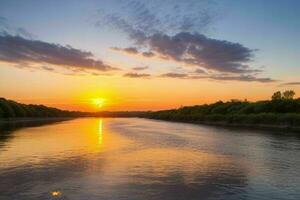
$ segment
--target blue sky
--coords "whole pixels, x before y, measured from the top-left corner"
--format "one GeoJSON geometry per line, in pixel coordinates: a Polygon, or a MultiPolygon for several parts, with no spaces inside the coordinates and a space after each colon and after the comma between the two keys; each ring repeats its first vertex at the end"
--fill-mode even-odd
{"type": "Polygon", "coordinates": [[[218,1],[221,2],[224,14],[224,18],[217,23],[216,28],[215,37],[222,38],[229,40],[235,40],[253,48],[259,49],[258,56],[260,59],[262,65],[269,66],[271,71],[273,69],[278,70],[278,73],[274,72],[276,75],[284,73],[289,69],[299,73],[299,63],[298,56],[300,52],[300,40],[297,39],[300,34],[300,15],[299,11],[300,5],[300,1],[294,0],[281,1],[263,0],[241,1],[218,1]]]}
{"type": "MultiPolygon", "coordinates": [[[[266,66],[273,75],[283,74],[288,69],[299,71],[299,63],[297,57],[300,52],[300,42],[297,37],[300,33],[300,18],[299,14],[300,2],[296,0],[279,1],[267,0],[255,0],[251,1],[241,0],[235,1],[208,1],[211,9],[214,15],[214,19],[206,33],[210,36],[215,38],[238,42],[250,48],[259,49],[257,53],[256,65],[266,66]]],[[[117,1],[13,1],[15,0],[5,1],[2,0],[0,10],[1,16],[6,18],[11,25],[18,27],[23,27],[31,33],[38,39],[63,44],[69,44],[78,48],[82,48],[90,50],[100,55],[103,50],[108,48],[112,45],[119,44],[127,45],[126,37],[114,30],[111,30],[106,27],[99,28],[94,26],[98,16],[97,9],[108,10],[114,9],[119,2],[117,1]],[[96,47],[95,43],[102,44],[96,47]]]]}

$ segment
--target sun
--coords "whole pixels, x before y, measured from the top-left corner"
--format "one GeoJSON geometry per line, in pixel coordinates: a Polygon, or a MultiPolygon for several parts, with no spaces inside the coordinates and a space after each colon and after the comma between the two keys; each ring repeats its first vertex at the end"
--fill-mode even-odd
{"type": "Polygon", "coordinates": [[[92,99],[92,103],[98,107],[98,108],[102,108],[104,105],[105,99],[101,98],[94,98],[96,99],[92,99]]]}

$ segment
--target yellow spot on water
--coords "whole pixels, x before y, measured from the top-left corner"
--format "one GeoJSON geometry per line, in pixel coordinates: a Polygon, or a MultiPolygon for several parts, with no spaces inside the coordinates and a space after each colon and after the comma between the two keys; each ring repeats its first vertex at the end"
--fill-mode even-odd
{"type": "Polygon", "coordinates": [[[57,197],[61,195],[61,192],[59,191],[54,191],[50,194],[52,194],[52,196],[57,197]]]}

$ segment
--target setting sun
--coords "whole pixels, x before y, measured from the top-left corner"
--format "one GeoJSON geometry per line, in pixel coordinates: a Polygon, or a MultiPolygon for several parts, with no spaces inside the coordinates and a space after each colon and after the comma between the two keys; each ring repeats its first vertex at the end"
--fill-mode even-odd
{"type": "Polygon", "coordinates": [[[95,98],[97,99],[92,99],[92,103],[98,107],[98,108],[102,108],[104,105],[105,99],[101,98],[95,98]]]}

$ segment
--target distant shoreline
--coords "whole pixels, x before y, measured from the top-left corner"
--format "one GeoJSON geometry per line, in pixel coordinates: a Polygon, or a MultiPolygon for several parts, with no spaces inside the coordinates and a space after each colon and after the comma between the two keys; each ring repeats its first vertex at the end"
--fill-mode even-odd
{"type": "MultiPolygon", "coordinates": [[[[248,129],[278,131],[282,131],[295,132],[300,133],[300,126],[281,125],[267,124],[239,124],[235,123],[217,122],[192,121],[186,120],[179,120],[161,119],[146,117],[139,117],[137,118],[151,119],[160,121],[164,121],[173,122],[194,124],[199,125],[203,125],[221,127],[243,128],[248,129]]],[[[75,119],[80,118],[87,118],[85,117],[52,117],[50,118],[4,118],[0,119],[0,125],[7,124],[24,124],[22,123],[29,124],[42,123],[53,122],[57,122],[75,119]]],[[[123,117],[103,117],[106,118],[125,118],[123,117]]],[[[91,116],[92,119],[96,116],[91,116]]]]}

